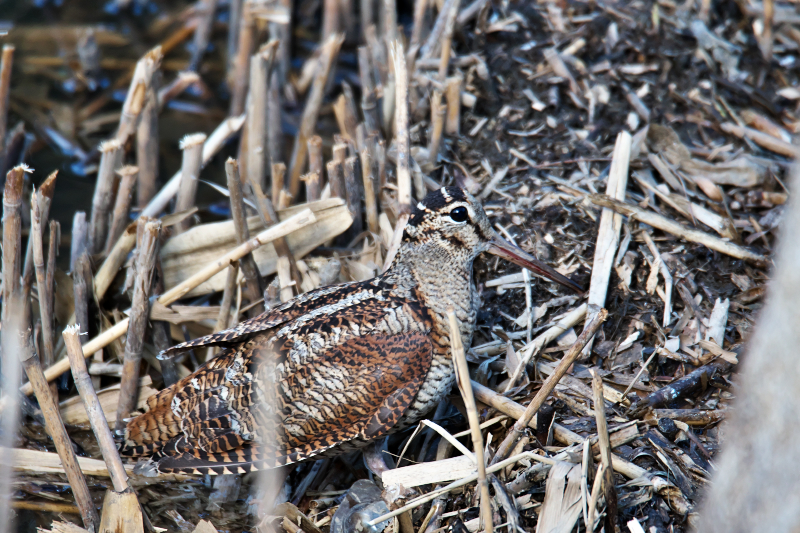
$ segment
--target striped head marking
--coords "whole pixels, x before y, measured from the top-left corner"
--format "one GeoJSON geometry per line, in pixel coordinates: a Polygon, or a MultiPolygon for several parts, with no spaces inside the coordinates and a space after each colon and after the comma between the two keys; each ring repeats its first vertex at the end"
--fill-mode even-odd
{"type": "Polygon", "coordinates": [[[457,187],[443,187],[438,190],[430,193],[414,207],[406,228],[403,241],[404,247],[421,247],[430,253],[434,247],[452,258],[470,262],[480,253],[488,250],[495,233],[482,207],[472,195],[457,187]]]}
{"type": "Polygon", "coordinates": [[[413,261],[423,261],[427,263],[442,263],[448,268],[471,268],[472,261],[482,252],[488,252],[506,259],[535,273],[581,293],[583,288],[519,248],[504,240],[493,228],[483,208],[473,196],[459,187],[444,187],[429,194],[415,206],[406,226],[400,251],[398,257],[413,261]]]}

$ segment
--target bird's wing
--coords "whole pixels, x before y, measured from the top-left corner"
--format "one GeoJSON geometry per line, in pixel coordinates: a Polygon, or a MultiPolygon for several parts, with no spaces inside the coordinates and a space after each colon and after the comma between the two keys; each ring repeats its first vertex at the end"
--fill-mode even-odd
{"type": "Polygon", "coordinates": [[[244,321],[229,329],[182,343],[167,349],[159,354],[159,359],[170,358],[190,350],[196,347],[228,347],[241,342],[254,335],[271,329],[304,315],[321,306],[325,306],[338,300],[341,293],[352,291],[358,285],[363,285],[363,281],[345,284],[326,286],[303,294],[285,303],[258,316],[244,321]]]}
{"type": "MultiPolygon", "coordinates": [[[[208,388],[182,410],[179,396],[174,400],[182,428],[181,434],[164,444],[148,468],[159,473],[242,473],[257,469],[284,465],[310,458],[338,445],[353,440],[370,440],[386,434],[395,426],[414,399],[430,367],[432,356],[432,345],[427,333],[420,331],[409,331],[399,334],[370,334],[352,337],[303,363],[292,365],[288,372],[277,371],[278,387],[271,393],[263,386],[269,372],[263,365],[243,369],[240,375],[231,367],[212,381],[219,379],[220,387],[208,388]],[[260,399],[273,396],[273,407],[267,406],[260,399]],[[261,438],[269,439],[264,447],[257,444],[261,438]]],[[[234,349],[220,356],[235,359],[234,349]]]]}

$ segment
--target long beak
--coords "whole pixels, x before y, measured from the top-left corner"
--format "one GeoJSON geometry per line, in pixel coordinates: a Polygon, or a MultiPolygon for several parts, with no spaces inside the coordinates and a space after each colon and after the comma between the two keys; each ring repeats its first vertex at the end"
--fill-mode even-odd
{"type": "Polygon", "coordinates": [[[551,267],[535,258],[518,247],[511,244],[496,234],[492,240],[488,252],[495,255],[508,260],[539,275],[556,282],[579,293],[584,292],[583,288],[565,276],[559,273],[551,267]]]}

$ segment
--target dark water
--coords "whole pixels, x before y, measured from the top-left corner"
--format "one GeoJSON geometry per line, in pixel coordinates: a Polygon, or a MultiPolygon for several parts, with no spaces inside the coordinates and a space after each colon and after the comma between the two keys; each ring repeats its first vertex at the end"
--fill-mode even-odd
{"type": "MultiPolygon", "coordinates": [[[[113,122],[89,136],[77,135],[63,127],[64,120],[56,120],[58,116],[77,116],[77,111],[104,95],[112,99],[91,118],[120,110],[126,88],[112,92],[114,82],[125,73],[126,69],[101,70],[93,79],[97,87],[93,91],[76,81],[77,56],[75,35],[89,27],[125,40],[125,45],[104,44],[108,39],[98,38],[101,60],[126,60],[132,63],[144,53],[166,38],[180,26],[179,17],[190,2],[131,3],[129,9],[117,10],[112,2],[59,2],[0,0],[0,28],[11,26],[8,36],[0,36],[0,45],[10,43],[16,46],[12,79],[12,103],[22,107],[11,110],[8,123],[9,130],[23,119],[27,133],[35,137],[25,161],[36,171],[29,177],[35,187],[53,170],[60,171],[50,218],[60,221],[63,235],[59,261],[62,266],[68,261],[70,233],[74,214],[78,211],[90,212],[96,174],[96,146],[114,133],[117,124],[113,122]],[[41,132],[44,125],[55,129],[78,145],[90,157],[84,162],[61,149],[41,132]],[[64,66],[31,68],[43,58],[64,60],[64,66]],[[23,100],[27,96],[37,100],[33,104],[23,100]]],[[[214,37],[203,63],[202,79],[209,87],[211,96],[204,98],[188,93],[180,94],[172,108],[163,109],[159,122],[160,150],[159,157],[159,186],[180,168],[179,140],[186,134],[200,132],[210,133],[224,117],[227,106],[222,79],[224,71],[224,36],[221,32],[214,37]]],[[[224,182],[223,157],[234,154],[231,147],[205,169],[201,178],[209,181],[224,182]]],[[[191,42],[191,37],[165,55],[165,64],[189,60],[191,42]]],[[[197,203],[208,203],[221,199],[218,194],[201,184],[197,203]]],[[[163,69],[163,84],[171,82],[179,73],[172,67],[163,69]]],[[[125,163],[135,164],[135,143],[129,142],[125,163]]],[[[74,130],[79,130],[81,125],[75,119],[74,130]]]]}

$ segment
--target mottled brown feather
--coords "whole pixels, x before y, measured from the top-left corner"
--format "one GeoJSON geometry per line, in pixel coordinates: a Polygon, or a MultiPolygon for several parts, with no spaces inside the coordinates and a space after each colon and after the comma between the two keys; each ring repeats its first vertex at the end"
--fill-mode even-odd
{"type": "Polygon", "coordinates": [[[479,302],[472,277],[472,262],[478,254],[488,250],[495,233],[480,205],[468,194],[458,188],[445,188],[431,194],[414,209],[395,260],[387,271],[372,280],[325,287],[304,294],[276,308],[225,331],[176,345],[159,356],[168,358],[196,347],[219,346],[223,351],[192,374],[147,400],[147,411],[126,424],[121,455],[151,458],[141,472],[238,473],[288,464],[355,447],[419,421],[449,393],[454,381],[447,311],[453,307],[464,345],[470,344],[479,302]]]}

